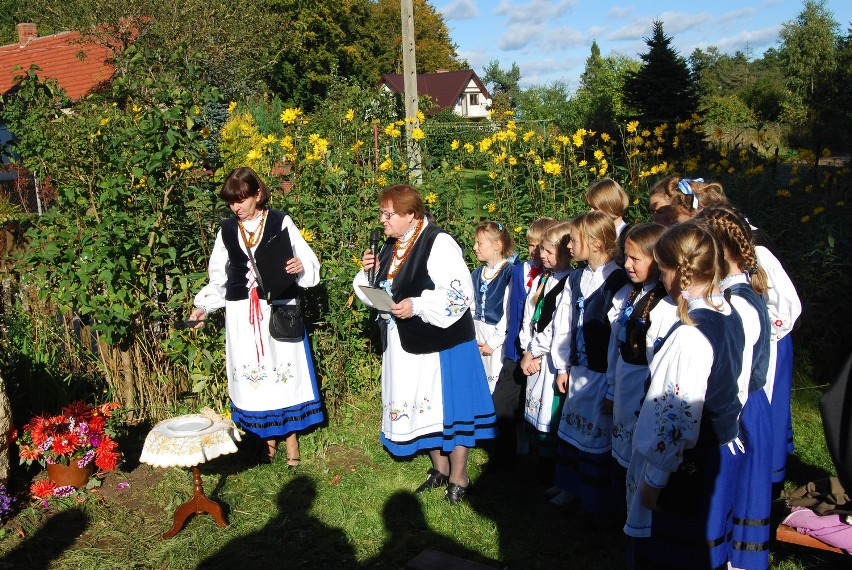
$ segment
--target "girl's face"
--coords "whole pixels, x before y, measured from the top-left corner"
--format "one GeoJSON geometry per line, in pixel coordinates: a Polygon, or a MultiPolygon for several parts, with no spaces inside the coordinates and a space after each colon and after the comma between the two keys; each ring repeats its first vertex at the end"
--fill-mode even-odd
{"type": "Polygon", "coordinates": [[[530,240],[528,242],[528,257],[533,265],[539,265],[541,261],[541,256],[539,248],[541,242],[530,240]]]}
{"type": "Polygon", "coordinates": [[[477,232],[476,239],[473,248],[479,262],[494,263],[502,259],[502,250],[499,246],[499,243],[489,238],[486,232],[477,232]]]}
{"type": "Polygon", "coordinates": [[[244,221],[253,218],[259,210],[258,203],[261,197],[260,191],[257,194],[249,196],[241,200],[229,204],[229,207],[233,213],[237,216],[239,220],[244,221]]]}
{"type": "Polygon", "coordinates": [[[550,243],[545,241],[542,241],[539,248],[542,264],[546,269],[552,269],[558,265],[557,247],[550,243]]]}
{"type": "Polygon", "coordinates": [[[637,245],[632,241],[628,239],[625,244],[625,251],[626,257],[624,265],[630,279],[634,283],[645,283],[658,278],[659,272],[653,257],[648,255],[637,245]]]}
{"type": "Polygon", "coordinates": [[[649,201],[651,221],[657,223],[667,226],[673,225],[676,222],[674,213],[667,196],[661,192],[650,196],[649,201]]]}
{"type": "Polygon", "coordinates": [[[572,258],[578,261],[588,261],[590,251],[587,243],[576,229],[574,229],[571,234],[568,244],[568,249],[572,258]]]}
{"type": "Polygon", "coordinates": [[[660,265],[659,267],[660,279],[668,293],[669,297],[673,302],[677,303],[681,295],[680,280],[679,270],[675,268],[670,268],[660,265]]]}

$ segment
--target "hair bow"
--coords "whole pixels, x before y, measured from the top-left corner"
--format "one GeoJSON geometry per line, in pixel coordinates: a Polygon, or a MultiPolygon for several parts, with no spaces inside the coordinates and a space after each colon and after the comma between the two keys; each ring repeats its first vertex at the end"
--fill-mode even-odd
{"type": "Polygon", "coordinates": [[[704,178],[688,179],[683,178],[678,182],[677,189],[683,194],[688,196],[692,196],[692,209],[694,210],[699,207],[699,202],[698,197],[695,192],[691,187],[689,183],[693,181],[704,183],[704,178]]]}

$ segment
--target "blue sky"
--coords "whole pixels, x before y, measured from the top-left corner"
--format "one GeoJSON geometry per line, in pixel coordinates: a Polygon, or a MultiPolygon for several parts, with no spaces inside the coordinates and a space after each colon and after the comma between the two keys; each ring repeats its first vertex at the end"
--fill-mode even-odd
{"type": "MultiPolygon", "coordinates": [[[[523,87],[550,83],[559,80],[567,82],[571,91],[576,88],[593,40],[597,40],[603,56],[615,52],[635,58],[647,48],[643,38],[651,35],[653,19],[663,20],[665,33],[673,38],[673,46],[686,58],[696,48],[715,46],[723,52],[732,54],[739,50],[756,59],[768,48],[776,46],[782,24],[795,19],[804,6],[802,0],[719,0],[703,1],[643,0],[636,2],[612,0],[432,0],[432,5],[443,14],[460,56],[466,59],[479,75],[490,60],[499,60],[501,68],[507,69],[516,61],[522,72],[521,83],[523,87]]],[[[829,0],[826,5],[844,33],[852,20],[852,0],[829,0]]]]}

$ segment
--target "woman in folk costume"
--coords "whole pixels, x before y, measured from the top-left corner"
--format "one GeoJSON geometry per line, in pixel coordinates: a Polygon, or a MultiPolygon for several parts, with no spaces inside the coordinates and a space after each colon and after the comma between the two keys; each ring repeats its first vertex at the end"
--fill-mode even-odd
{"type": "Polygon", "coordinates": [[[720,286],[743,321],[745,340],[742,371],[739,384],[739,397],[743,407],[740,422],[740,438],[744,446],[744,454],[738,478],[733,514],[734,529],[731,567],[752,570],[769,569],[769,542],[771,534],[770,522],[772,495],[772,419],[769,400],[765,391],[770,354],[770,325],[768,308],[762,296],[767,290],[767,277],[757,259],[752,231],[746,219],[730,206],[718,206],[703,210],[696,219],[711,230],[724,250],[727,270],[720,286]]]}
{"type": "Polygon", "coordinates": [[[719,285],[724,261],[722,252],[710,230],[693,223],[680,223],[666,230],[655,247],[655,257],[669,297],[677,303],[680,322],[673,326],[650,365],[650,385],[634,431],[634,448],[627,476],[627,519],[624,530],[630,538],[629,558],[630,568],[726,568],[731,555],[731,515],[740,460],[738,433],[741,405],[738,394],[745,338],[741,319],[722,295],[719,285]]]}
{"type": "MultiPolygon", "coordinates": [[[[542,236],[539,248],[542,262],[545,272],[534,279],[524,312],[523,324],[519,336],[524,353],[519,367],[527,377],[525,396],[524,417],[530,428],[530,442],[537,447],[539,458],[539,477],[547,484],[552,485],[556,440],[555,431],[562,405],[562,399],[556,388],[555,381],[556,371],[550,353],[552,334],[552,321],[558,298],[571,271],[570,263],[571,257],[567,247],[570,227],[566,221],[549,226],[542,236]]],[[[549,494],[558,493],[551,487],[549,494]]]]}
{"type": "Polygon", "coordinates": [[[269,335],[270,301],[282,304],[297,305],[299,288],[315,286],[319,281],[320,263],[289,215],[265,207],[271,194],[252,168],[242,167],[230,172],[219,194],[235,215],[224,221],[215,241],[209,263],[209,282],[195,297],[195,306],[190,319],[202,321],[213,310],[225,307],[226,347],[226,362],[232,419],[246,431],[266,441],[260,457],[263,462],[272,463],[279,438],[285,438],[288,465],[295,468],[300,460],[297,433],[325,421],[307,335],[297,341],[276,341],[269,335]],[[271,283],[283,283],[281,291],[272,299],[271,283]],[[268,296],[258,281],[265,281],[270,290],[268,296]],[[281,266],[273,265],[271,259],[282,260],[281,266]]]}
{"type": "Polygon", "coordinates": [[[612,436],[612,401],[607,399],[608,350],[612,323],[617,317],[626,299],[618,295],[625,295],[624,286],[629,281],[626,274],[613,258],[617,248],[615,227],[611,218],[602,212],[591,211],[576,217],[571,223],[571,238],[569,248],[574,259],[588,262],[585,267],[574,272],[567,281],[555,315],[552,353],[559,373],[556,379],[558,389],[566,395],[558,431],[559,439],[555,483],[561,490],[559,503],[579,500],[584,511],[599,513],[614,512],[618,507],[619,501],[613,485],[611,448],[612,436]]]}
{"type": "Polygon", "coordinates": [[[356,275],[354,282],[356,294],[366,304],[373,306],[360,287],[368,285],[367,272],[375,267],[377,283],[391,295],[393,303],[379,321],[384,341],[382,372],[382,443],[393,455],[406,457],[428,450],[432,465],[417,492],[446,487],[445,498],[454,505],[465,498],[470,482],[467,472],[468,451],[480,440],[495,437],[495,414],[475,337],[474,323],[469,309],[473,298],[473,285],[460,248],[451,236],[427,220],[423,200],[415,189],[407,185],[395,185],[384,190],[379,199],[381,221],[388,239],[376,257],[366,250],[362,259],[364,269],[356,275]]]}
{"type": "Polygon", "coordinates": [[[495,222],[486,221],[479,224],[476,233],[474,251],[478,260],[484,264],[473,271],[471,275],[474,293],[473,311],[476,337],[489,385],[489,390],[493,395],[503,364],[508,318],[508,306],[511,289],[511,280],[514,256],[512,254],[513,240],[503,225],[495,222]]]}

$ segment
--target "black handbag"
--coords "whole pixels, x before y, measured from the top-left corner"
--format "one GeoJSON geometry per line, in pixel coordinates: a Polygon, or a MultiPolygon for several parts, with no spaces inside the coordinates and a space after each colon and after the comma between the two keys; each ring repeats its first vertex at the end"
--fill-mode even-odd
{"type": "Polygon", "coordinates": [[[271,304],[269,331],[272,338],[278,341],[298,341],[303,339],[305,329],[300,304],[298,303],[294,305],[278,304],[271,304]]]}
{"type": "MultiPolygon", "coordinates": [[[[297,296],[296,303],[292,305],[272,302],[269,298],[267,302],[271,305],[270,316],[269,331],[270,335],[274,340],[283,342],[292,341],[302,341],[305,329],[301,309],[300,302],[297,296]]],[[[262,279],[250,248],[247,248],[248,256],[254,270],[257,281],[261,288],[265,291],[262,279]]]]}

